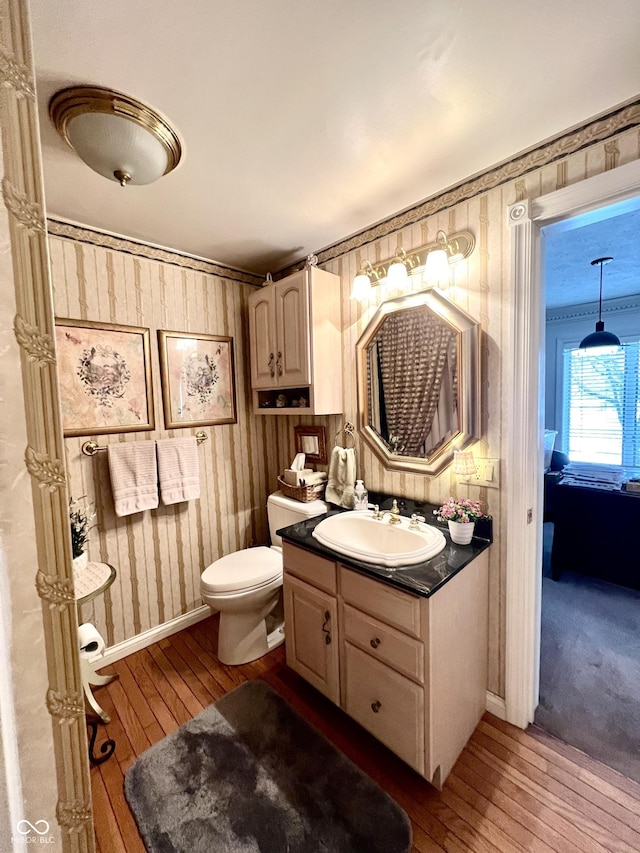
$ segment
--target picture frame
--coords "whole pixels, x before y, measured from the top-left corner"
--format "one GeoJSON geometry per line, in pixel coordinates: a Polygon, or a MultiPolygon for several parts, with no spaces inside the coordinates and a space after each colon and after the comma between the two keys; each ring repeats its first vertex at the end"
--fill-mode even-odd
{"type": "Polygon", "coordinates": [[[165,429],[237,423],[237,418],[233,337],[199,333],[159,330],[158,335],[165,429]]]}
{"type": "Polygon", "coordinates": [[[325,426],[307,425],[298,425],[294,427],[296,453],[305,452],[306,462],[310,463],[327,464],[326,437],[325,426]]]}
{"type": "Polygon", "coordinates": [[[55,326],[61,409],[64,437],[150,430],[155,429],[150,351],[150,328],[56,317],[55,326]]]}

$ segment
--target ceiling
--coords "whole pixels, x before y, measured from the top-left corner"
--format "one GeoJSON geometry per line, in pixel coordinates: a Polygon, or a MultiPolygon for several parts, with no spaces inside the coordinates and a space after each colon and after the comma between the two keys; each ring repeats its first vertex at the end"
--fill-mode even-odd
{"type": "Polygon", "coordinates": [[[599,209],[591,213],[560,222],[545,229],[544,252],[544,270],[546,301],[546,308],[558,308],[595,302],[599,299],[600,266],[590,264],[594,260],[605,256],[613,259],[603,266],[603,300],[640,295],[640,196],[626,202],[599,209]]]}
{"type": "Polygon", "coordinates": [[[275,271],[449,187],[513,155],[636,96],[640,90],[638,0],[510,0],[395,0],[191,0],[178,4],[148,0],[30,0],[48,214],[260,273],[275,271]],[[152,185],[123,188],[89,170],[59,137],[48,119],[47,104],[55,91],[75,83],[111,87],[154,106],[172,121],[185,141],[185,158],[176,170],[152,185]]]}

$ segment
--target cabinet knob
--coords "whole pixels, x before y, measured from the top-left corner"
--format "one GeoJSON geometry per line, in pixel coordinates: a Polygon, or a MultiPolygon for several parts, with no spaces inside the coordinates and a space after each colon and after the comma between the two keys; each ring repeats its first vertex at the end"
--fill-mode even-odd
{"type": "Polygon", "coordinates": [[[378,713],[381,707],[381,702],[379,701],[375,701],[375,702],[371,704],[371,708],[374,713],[378,713]]]}
{"type": "Polygon", "coordinates": [[[370,643],[371,647],[375,649],[380,645],[381,641],[378,637],[371,639],[370,643]]]}

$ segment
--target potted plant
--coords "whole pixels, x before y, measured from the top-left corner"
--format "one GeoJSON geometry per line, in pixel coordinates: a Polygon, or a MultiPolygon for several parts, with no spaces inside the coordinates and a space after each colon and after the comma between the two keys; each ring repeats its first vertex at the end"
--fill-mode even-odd
{"type": "Polygon", "coordinates": [[[475,521],[483,516],[482,501],[474,501],[465,498],[459,499],[450,496],[439,508],[433,511],[439,522],[447,521],[452,541],[456,544],[469,544],[473,536],[475,521]]]}
{"type": "Polygon", "coordinates": [[[85,501],[86,495],[76,500],[70,499],[69,508],[74,574],[78,575],[86,566],[88,561],[86,547],[92,523],[96,516],[96,512],[85,501]]]}

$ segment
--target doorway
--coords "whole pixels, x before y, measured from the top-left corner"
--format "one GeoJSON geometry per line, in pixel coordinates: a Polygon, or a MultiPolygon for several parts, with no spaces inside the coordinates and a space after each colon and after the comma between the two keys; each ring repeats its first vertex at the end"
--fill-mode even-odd
{"type": "Polygon", "coordinates": [[[620,492],[620,480],[637,472],[628,466],[637,466],[636,441],[638,397],[638,341],[640,337],[640,299],[636,282],[640,259],[640,197],[542,228],[543,288],[546,309],[545,340],[545,428],[557,433],[555,453],[544,465],[543,540],[541,621],[540,700],[534,722],[549,733],[640,782],[640,742],[636,726],[640,696],[640,590],[635,589],[633,546],[621,543],[619,559],[613,561],[610,513],[640,521],[640,499],[620,492]],[[624,346],[609,352],[580,349],[580,342],[592,332],[598,315],[598,270],[592,268],[592,259],[613,256],[604,276],[602,312],[606,330],[618,336],[624,346]],[[575,529],[575,515],[585,519],[575,529]],[[551,554],[554,532],[557,540],[551,554]]]}
{"type": "Polygon", "coordinates": [[[640,194],[640,162],[635,161],[540,198],[517,202],[508,208],[508,218],[512,235],[511,276],[512,282],[511,329],[513,345],[513,364],[508,461],[511,470],[521,472],[518,488],[513,484],[508,496],[511,508],[507,522],[507,579],[505,677],[505,713],[507,720],[523,728],[533,721],[539,697],[541,598],[542,514],[544,402],[541,366],[544,361],[543,340],[544,306],[542,273],[542,244],[541,229],[548,225],[593,212],[604,206],[627,202],[640,194]],[[539,389],[538,393],[524,394],[522,389],[539,389]]]}

